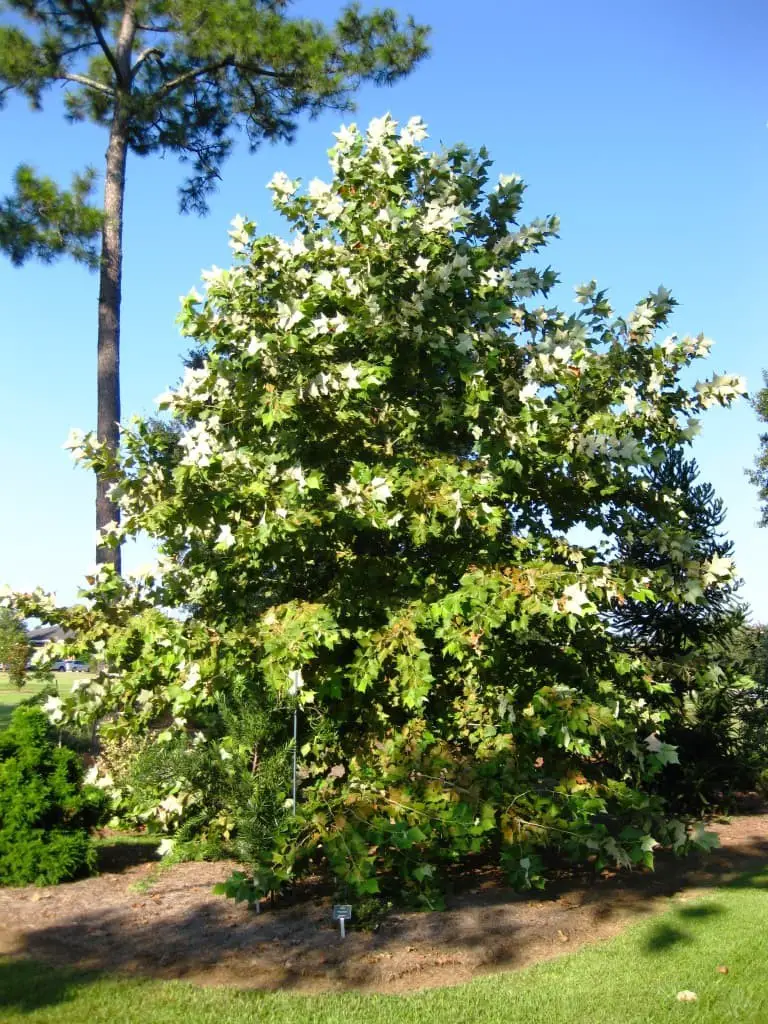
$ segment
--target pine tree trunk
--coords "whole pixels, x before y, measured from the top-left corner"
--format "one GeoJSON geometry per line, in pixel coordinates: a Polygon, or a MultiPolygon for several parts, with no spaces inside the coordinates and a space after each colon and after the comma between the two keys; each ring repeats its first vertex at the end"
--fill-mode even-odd
{"type": "MultiPolygon", "coordinates": [[[[123,206],[124,197],[127,149],[127,121],[118,95],[107,151],[100,277],[97,352],[97,438],[115,453],[119,445],[120,397],[120,321],[122,266],[123,206]]],[[[119,508],[108,496],[109,481],[99,474],[96,485],[96,527],[99,531],[109,522],[119,522],[119,508]]],[[[113,564],[119,574],[121,567],[120,548],[97,546],[96,559],[98,564],[113,564]]]]}
{"type": "MultiPolygon", "coordinates": [[[[106,165],[98,317],[97,366],[97,438],[116,454],[119,446],[120,398],[120,324],[123,246],[123,214],[129,129],[129,104],[132,78],[131,71],[131,53],[136,33],[135,0],[124,0],[122,18],[115,49],[116,73],[113,116],[106,155],[106,165]]],[[[120,523],[120,509],[108,495],[110,480],[97,474],[96,499],[96,526],[98,531],[111,522],[120,523]]],[[[112,564],[119,574],[121,570],[121,549],[96,545],[96,564],[112,564]]]]}

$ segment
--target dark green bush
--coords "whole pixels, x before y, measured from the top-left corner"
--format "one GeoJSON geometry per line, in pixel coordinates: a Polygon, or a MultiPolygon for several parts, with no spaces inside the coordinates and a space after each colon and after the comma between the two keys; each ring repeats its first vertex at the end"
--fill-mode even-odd
{"type": "Polygon", "coordinates": [[[75,751],[57,744],[57,735],[41,708],[21,705],[13,714],[10,725],[0,736],[0,885],[55,884],[92,870],[96,861],[88,830],[103,818],[107,804],[101,791],[95,787],[83,784],[83,764],[75,751]]]}

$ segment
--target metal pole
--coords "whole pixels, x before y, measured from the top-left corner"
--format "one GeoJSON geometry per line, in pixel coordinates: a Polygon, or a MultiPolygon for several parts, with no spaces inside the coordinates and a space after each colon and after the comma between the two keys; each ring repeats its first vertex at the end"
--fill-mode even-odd
{"type": "Polygon", "coordinates": [[[297,707],[294,711],[293,749],[293,815],[296,816],[297,788],[297,707]]]}

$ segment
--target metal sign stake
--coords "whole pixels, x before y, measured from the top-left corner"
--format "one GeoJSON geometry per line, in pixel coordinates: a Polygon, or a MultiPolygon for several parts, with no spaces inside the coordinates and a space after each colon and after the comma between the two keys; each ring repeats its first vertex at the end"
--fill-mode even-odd
{"type": "Polygon", "coordinates": [[[297,708],[294,709],[293,736],[293,816],[296,816],[297,796],[297,708]]]}
{"type": "Polygon", "coordinates": [[[352,905],[334,905],[332,912],[333,920],[339,922],[340,932],[341,939],[345,939],[345,924],[346,920],[351,920],[352,916],[352,905]]]}
{"type": "Polygon", "coordinates": [[[297,733],[298,711],[299,694],[304,685],[301,669],[296,669],[288,672],[288,677],[290,684],[287,694],[297,700],[294,706],[293,727],[293,768],[292,791],[292,812],[294,817],[296,815],[297,799],[297,733]]]}

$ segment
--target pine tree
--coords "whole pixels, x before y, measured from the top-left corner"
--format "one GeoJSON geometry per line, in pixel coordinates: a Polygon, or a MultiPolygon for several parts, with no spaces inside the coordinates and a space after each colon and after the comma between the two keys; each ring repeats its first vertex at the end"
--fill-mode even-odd
{"type": "MultiPolygon", "coordinates": [[[[682,582],[688,579],[691,562],[723,564],[733,558],[733,543],[724,536],[722,529],[726,514],[725,506],[709,483],[699,481],[699,467],[681,448],[668,451],[661,465],[651,472],[646,505],[627,514],[625,530],[617,536],[618,554],[628,564],[654,571],[664,567],[682,582]],[[664,508],[671,493],[677,496],[672,523],[664,508]]],[[[690,588],[690,600],[683,602],[626,602],[615,612],[615,622],[620,631],[646,652],[671,663],[684,661],[690,655],[718,642],[726,642],[743,620],[743,610],[734,599],[739,586],[735,581],[724,583],[714,575],[708,587],[704,579],[690,588]]]]}
{"type": "Polygon", "coordinates": [[[698,465],[679,448],[670,452],[651,476],[647,506],[629,515],[627,531],[618,541],[619,556],[629,564],[654,573],[665,571],[684,586],[692,567],[701,567],[685,601],[627,601],[616,609],[613,621],[632,653],[648,658],[654,677],[663,686],[656,694],[655,705],[665,720],[664,733],[680,752],[680,764],[663,777],[663,790],[680,805],[723,799],[728,789],[744,782],[748,767],[740,752],[739,740],[745,708],[743,670],[732,652],[745,627],[745,607],[737,600],[738,580],[723,581],[717,570],[732,563],[733,545],[722,533],[726,510],[709,483],[700,482],[698,465]],[[677,496],[672,516],[664,508],[671,494],[677,496]]]}
{"type": "MultiPolygon", "coordinates": [[[[67,192],[23,165],[17,173],[15,194],[0,206],[0,245],[17,264],[34,255],[48,260],[66,254],[91,265],[98,258],[100,280],[97,353],[97,436],[115,452],[119,443],[120,397],[119,377],[124,201],[128,154],[175,153],[191,170],[180,189],[181,210],[203,213],[233,144],[235,128],[243,128],[252,152],[265,140],[291,141],[299,114],[350,109],[352,92],[361,82],[391,83],[408,73],[426,53],[426,30],[409,19],[403,28],[389,8],[364,15],[354,3],[345,9],[332,29],[309,19],[288,17],[289,0],[78,0],[6,0],[0,6],[10,17],[0,29],[0,101],[12,91],[26,97],[35,111],[42,108],[44,96],[54,85],[64,85],[67,117],[92,122],[108,132],[103,207],[92,205],[93,170],[77,177],[67,192]]],[[[108,478],[97,477],[96,522],[98,531],[119,520],[119,509],[110,496],[108,478]]],[[[120,565],[120,546],[97,546],[97,561],[120,565]]]]}
{"type": "MultiPolygon", "coordinates": [[[[761,505],[761,526],[768,526],[768,432],[763,432],[760,437],[760,449],[755,459],[755,468],[747,472],[752,483],[758,488],[761,505]]],[[[753,401],[753,407],[759,419],[764,423],[768,423],[768,372],[763,373],[764,387],[758,391],[753,401]]]]}

